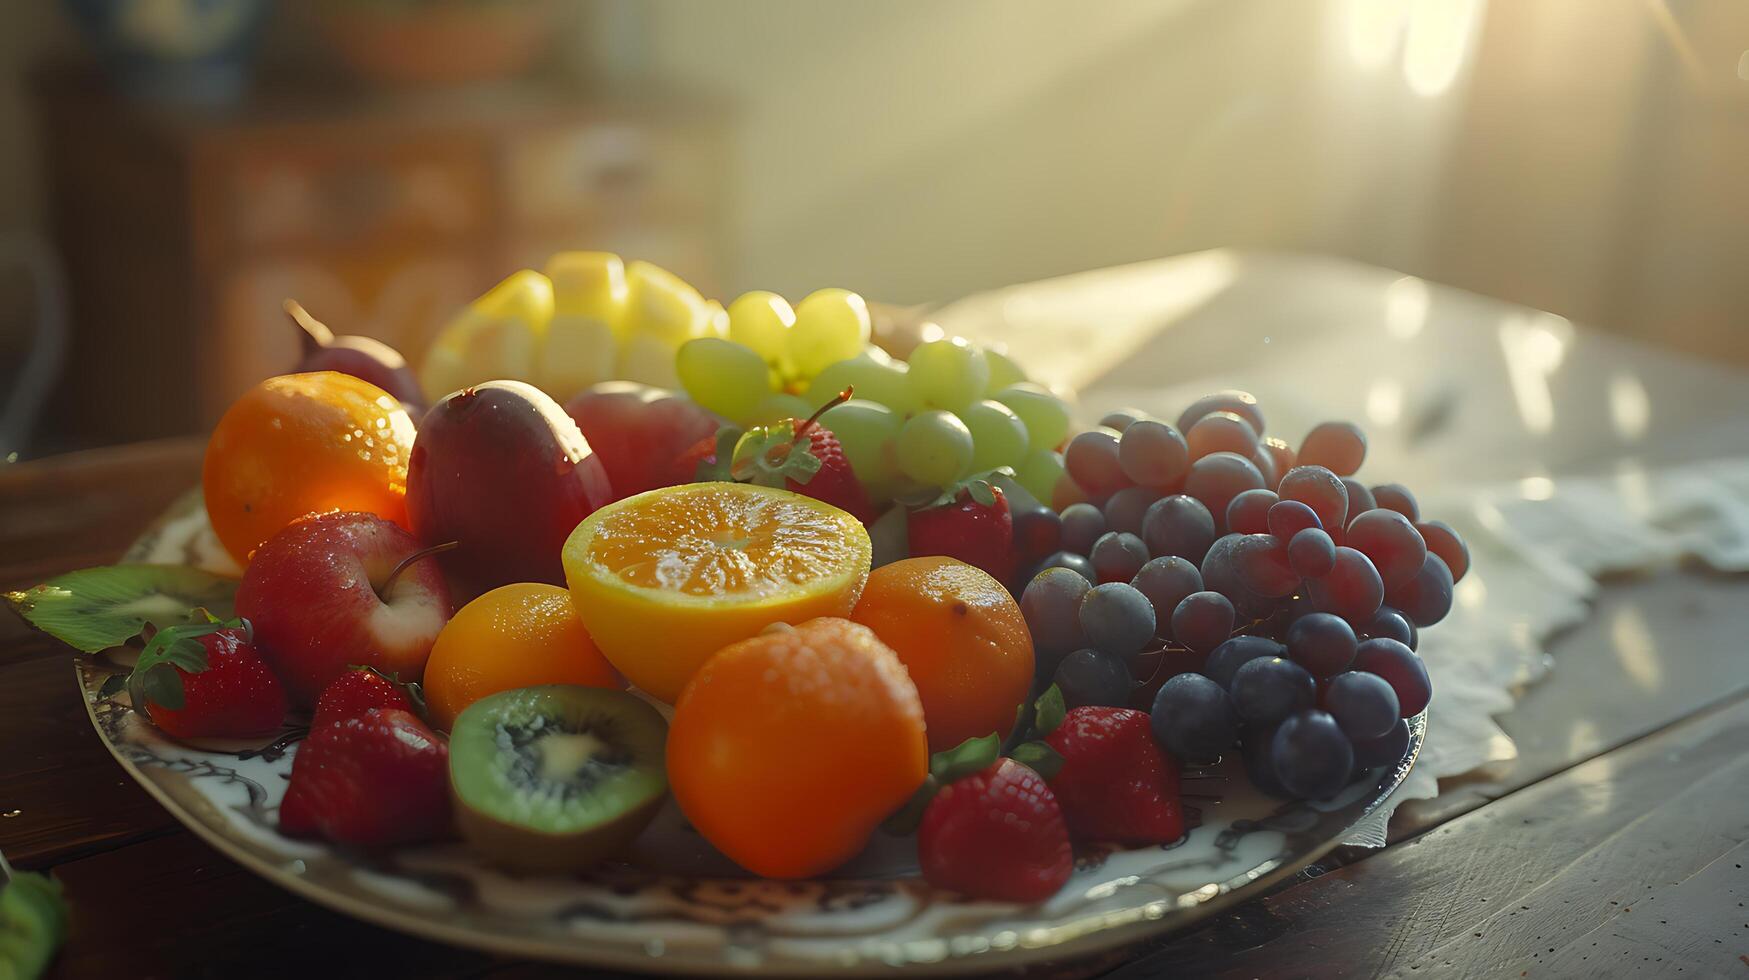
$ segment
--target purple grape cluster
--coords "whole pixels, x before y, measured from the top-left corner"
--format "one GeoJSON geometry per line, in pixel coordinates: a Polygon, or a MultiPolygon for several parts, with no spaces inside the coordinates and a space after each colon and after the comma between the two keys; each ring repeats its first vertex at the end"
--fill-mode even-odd
{"type": "Polygon", "coordinates": [[[1186,763],[1205,763],[1240,746],[1254,783],[1277,795],[1323,800],[1337,793],[1361,770],[1394,762],[1407,750],[1407,720],[1425,709],[1432,695],[1427,672],[1416,652],[1420,629],[1439,623],[1451,610],[1454,586],[1469,569],[1467,545],[1448,525],[1421,519],[1415,497],[1398,483],[1368,487],[1352,477],[1366,459],[1366,436],[1353,424],[1332,421],[1315,426],[1297,448],[1267,437],[1255,397],[1227,390],[1197,400],[1172,425],[1131,410],[1106,415],[1100,426],[1072,438],[1065,452],[1066,487],[1058,487],[1059,550],[1043,558],[1022,593],[1022,608],[1033,631],[1042,683],[1055,682],[1076,703],[1151,705],[1155,733],[1162,746],[1186,763]],[[1150,635],[1139,645],[1145,618],[1150,635]]]}

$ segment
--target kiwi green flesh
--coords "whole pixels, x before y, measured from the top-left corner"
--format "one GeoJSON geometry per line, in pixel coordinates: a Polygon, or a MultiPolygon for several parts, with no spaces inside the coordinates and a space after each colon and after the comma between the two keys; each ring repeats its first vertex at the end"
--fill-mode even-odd
{"type": "Polygon", "coordinates": [[[477,850],[502,864],[524,870],[559,871],[585,868],[622,850],[653,819],[668,791],[665,770],[666,722],[652,706],[629,693],[605,689],[558,685],[507,691],[484,698],[464,710],[452,728],[450,743],[451,782],[459,829],[477,850]]]}

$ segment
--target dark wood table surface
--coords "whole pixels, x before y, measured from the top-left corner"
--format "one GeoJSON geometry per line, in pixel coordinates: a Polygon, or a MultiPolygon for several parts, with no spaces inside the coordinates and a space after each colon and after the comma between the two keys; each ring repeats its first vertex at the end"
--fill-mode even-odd
{"type": "MultiPolygon", "coordinates": [[[[1407,805],[1392,820],[1392,846],[1373,854],[1340,851],[1268,895],[1148,944],[1092,962],[1065,963],[1051,975],[1270,977],[1423,976],[1749,976],[1749,655],[1743,630],[1749,579],[1682,570],[1606,584],[1593,617],[1552,644],[1558,668],[1501,720],[1521,755],[1494,770],[1447,782],[1437,800],[1407,805]],[[1658,673],[1656,686],[1624,684],[1620,659],[1627,644],[1658,673]]],[[[63,882],[72,908],[72,935],[49,975],[62,978],[304,976],[543,977],[577,973],[445,947],[366,925],[299,899],[228,861],[183,829],[116,765],[89,724],[73,678],[70,651],[6,613],[0,620],[0,848],[19,867],[51,872],[63,882]]],[[[190,440],[144,444],[0,467],[0,589],[25,587],[64,570],[112,561],[151,518],[198,479],[201,443],[190,440]]]]}

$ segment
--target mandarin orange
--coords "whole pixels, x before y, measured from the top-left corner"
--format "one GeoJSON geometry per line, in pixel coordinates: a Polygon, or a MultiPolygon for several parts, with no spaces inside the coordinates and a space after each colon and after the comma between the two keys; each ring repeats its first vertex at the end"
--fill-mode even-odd
{"type": "Polygon", "coordinates": [[[997,580],[974,566],[947,557],[920,557],[892,563],[872,571],[851,618],[867,626],[899,655],[916,687],[927,719],[930,751],[948,750],[966,739],[996,733],[1005,737],[1015,724],[1017,707],[1028,695],[1034,672],[1034,654],[1030,632],[1015,600],[997,580]]]}
{"type": "Polygon", "coordinates": [[[279,376],[261,382],[234,402],[216,426],[206,448],[202,477],[205,505],[213,528],[224,547],[241,564],[264,541],[292,521],[311,513],[335,510],[368,512],[407,527],[405,504],[408,461],[415,434],[413,422],[397,399],[368,382],[332,371],[279,376]]]}
{"type": "Polygon", "coordinates": [[[423,686],[432,725],[447,732],[461,711],[483,697],[506,690],[557,684],[619,689],[625,684],[596,646],[578,616],[568,589],[540,583],[520,583],[498,587],[471,601],[454,615],[439,634],[424,670],[423,686]]]}
{"type": "Polygon", "coordinates": [[[666,750],[670,786],[683,813],[708,841],[745,869],[770,878],[801,878],[828,872],[857,854],[881,821],[905,803],[928,775],[928,756],[922,707],[897,655],[864,626],[839,618],[816,618],[792,627],[780,624],[717,652],[695,673],[676,703],[666,750]]]}

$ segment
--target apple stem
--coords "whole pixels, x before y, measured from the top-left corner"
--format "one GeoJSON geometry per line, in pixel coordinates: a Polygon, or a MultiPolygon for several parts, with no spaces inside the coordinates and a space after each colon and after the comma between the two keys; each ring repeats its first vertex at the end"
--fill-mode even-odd
{"type": "Polygon", "coordinates": [[[386,602],[389,594],[399,578],[406,569],[419,560],[441,553],[453,550],[459,546],[459,541],[449,541],[422,549],[411,554],[399,562],[391,571],[381,587],[377,589],[378,596],[386,602]]]}
{"type": "Polygon", "coordinates": [[[306,355],[317,351],[333,342],[334,335],[331,329],[308,313],[297,301],[287,298],[281,306],[300,330],[302,344],[306,355]]]}

